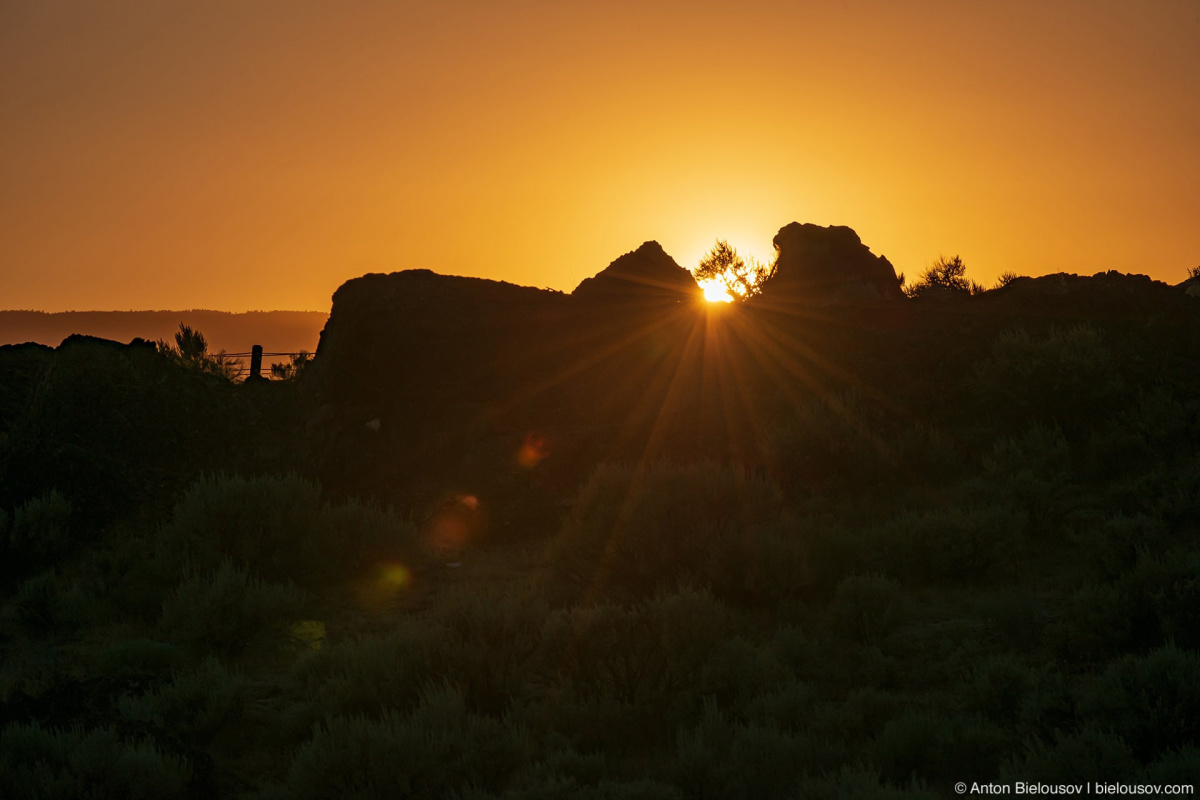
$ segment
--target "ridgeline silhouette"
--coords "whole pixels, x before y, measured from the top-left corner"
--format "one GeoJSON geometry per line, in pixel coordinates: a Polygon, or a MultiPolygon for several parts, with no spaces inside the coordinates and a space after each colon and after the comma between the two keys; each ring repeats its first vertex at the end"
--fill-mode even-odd
{"type": "Polygon", "coordinates": [[[943,797],[957,781],[1191,783],[1200,750],[1200,628],[1195,624],[1200,573],[1200,276],[1173,287],[1137,274],[1007,276],[992,290],[973,285],[961,258],[942,258],[909,286],[849,228],[791,224],[778,231],[774,275],[741,304],[706,304],[692,275],[650,241],[566,293],[417,270],[357,277],[338,288],[314,358],[292,363],[288,381],[234,384],[210,365],[197,333],[181,330],[176,348],[71,335],[59,346],[0,346],[0,634],[9,667],[0,683],[0,796],[39,796],[43,786],[87,787],[94,795],[324,797],[345,794],[496,798],[943,797]]]}

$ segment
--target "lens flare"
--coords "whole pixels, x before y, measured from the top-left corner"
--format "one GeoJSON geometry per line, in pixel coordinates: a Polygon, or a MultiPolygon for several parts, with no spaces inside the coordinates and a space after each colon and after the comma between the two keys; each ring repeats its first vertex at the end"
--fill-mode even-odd
{"type": "Polygon", "coordinates": [[[326,635],[326,627],[324,622],[319,620],[301,620],[294,623],[289,629],[289,634],[292,640],[300,647],[315,650],[321,649],[325,643],[326,635]]]}
{"type": "Polygon", "coordinates": [[[517,453],[516,460],[520,466],[528,469],[536,466],[543,460],[550,455],[550,446],[545,436],[541,433],[533,432],[526,435],[522,444],[517,453]]]}
{"type": "Polygon", "coordinates": [[[697,283],[704,292],[705,301],[713,303],[728,303],[733,301],[733,297],[728,292],[720,280],[716,278],[711,278],[697,283]]]}
{"type": "Polygon", "coordinates": [[[438,558],[453,560],[463,551],[469,542],[483,532],[487,520],[480,499],[472,494],[455,494],[439,506],[430,516],[422,526],[421,533],[425,546],[431,554],[438,558]]]}
{"type": "Polygon", "coordinates": [[[411,581],[412,576],[410,570],[402,564],[393,562],[384,564],[381,568],[379,577],[379,581],[386,585],[401,589],[407,586],[411,581]]]}
{"type": "Polygon", "coordinates": [[[360,603],[367,608],[377,609],[385,606],[399,597],[404,590],[412,587],[413,577],[411,570],[403,564],[395,561],[387,561],[378,565],[358,584],[357,593],[360,603]]]}

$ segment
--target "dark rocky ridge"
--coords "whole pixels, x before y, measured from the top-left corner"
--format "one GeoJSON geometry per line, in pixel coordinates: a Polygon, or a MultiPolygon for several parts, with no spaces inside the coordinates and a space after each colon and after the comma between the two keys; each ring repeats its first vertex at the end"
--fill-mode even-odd
{"type": "Polygon", "coordinates": [[[39,486],[57,486],[103,518],[150,494],[169,499],[171,488],[201,469],[300,469],[336,493],[368,495],[418,514],[444,492],[468,491],[491,500],[495,525],[553,524],[561,503],[599,461],[710,457],[762,465],[761,431],[785,419],[806,398],[845,391],[880,400],[905,419],[946,420],[968,407],[973,377],[999,334],[1018,325],[1034,332],[1083,323],[1097,328],[1129,388],[1152,384],[1162,374],[1200,394],[1200,299],[1143,276],[1109,273],[1021,278],[1001,289],[952,300],[866,301],[863,292],[872,275],[886,287],[885,259],[871,255],[850,230],[788,225],[831,246],[796,250],[782,238],[780,284],[772,284],[770,301],[718,308],[697,301],[694,281],[654,244],[626,255],[571,294],[417,270],[356,278],[338,288],[315,362],[298,385],[235,386],[170,365],[147,345],[128,346],[75,336],[58,348],[0,346],[0,498],[11,508],[39,486]],[[829,291],[806,303],[799,289],[813,262],[827,267],[829,291]],[[531,435],[544,444],[544,457],[534,469],[514,457],[531,435]],[[635,280],[638,264],[661,281],[635,280]],[[803,253],[826,253],[805,267],[803,253]],[[611,280],[621,291],[592,291],[611,280]]]}
{"type": "Polygon", "coordinates": [[[176,490],[202,472],[241,468],[283,468],[278,460],[286,448],[279,431],[295,421],[284,407],[270,405],[285,386],[240,386],[216,377],[188,370],[158,353],[153,343],[138,339],[129,344],[74,334],[53,350],[35,345],[0,347],[0,385],[6,385],[0,428],[0,508],[12,507],[44,490],[57,489],[73,501],[83,529],[95,528],[141,505],[170,504],[176,490]]]}
{"type": "MultiPolygon", "coordinates": [[[[481,279],[441,276],[422,269],[350,280],[337,291],[310,379],[315,409],[308,432],[319,477],[329,487],[376,493],[401,506],[417,506],[440,491],[468,490],[503,498],[567,496],[597,461],[704,455],[757,462],[754,415],[781,420],[801,397],[845,390],[876,398],[905,398],[897,413],[922,418],[955,413],[955,392],[967,392],[975,366],[1000,332],[1019,324],[1036,330],[1080,321],[1098,326],[1132,376],[1192,357],[1200,321],[1200,305],[1182,291],[1141,277],[1112,274],[1026,279],[960,302],[907,301],[890,262],[873,254],[850,228],[791,224],[778,234],[779,271],[759,301],[717,310],[701,302],[694,280],[653,242],[625,255],[569,295],[481,279]],[[530,433],[545,437],[552,453],[549,469],[524,470],[511,457],[530,433]],[[752,406],[731,401],[738,396],[755,397],[752,406]]],[[[519,520],[524,512],[495,508],[494,520],[519,520]]],[[[536,514],[553,517],[554,508],[542,506],[536,514]]]]}
{"type": "Polygon", "coordinates": [[[661,302],[690,302],[702,299],[702,293],[691,273],[677,264],[656,241],[648,241],[637,249],[618,258],[598,274],[581,282],[572,293],[573,297],[589,300],[618,301],[646,303],[661,302]]]}
{"type": "MultiPolygon", "coordinates": [[[[513,499],[539,481],[557,484],[532,493],[542,497],[567,496],[598,460],[639,460],[663,455],[732,457],[754,439],[749,409],[729,399],[741,393],[761,394],[762,411],[784,406],[798,385],[815,379],[834,385],[856,380],[839,365],[881,361],[900,320],[838,309],[836,292],[826,292],[806,315],[774,314],[770,307],[718,308],[705,303],[694,278],[654,242],[647,242],[580,284],[570,295],[480,279],[442,276],[422,269],[350,280],[337,291],[309,381],[319,410],[312,416],[309,435],[322,484],[348,491],[404,486],[414,497],[387,496],[404,507],[443,490],[503,486],[489,495],[513,499]],[[530,471],[515,464],[512,455],[530,433],[546,438],[554,468],[530,471]],[[763,360],[763,338],[770,340],[771,358],[763,360]]],[[[821,264],[857,287],[865,275],[876,277],[886,261],[872,256],[850,229],[807,228],[834,241],[821,264]]],[[[781,286],[805,286],[806,262],[784,243],[781,286]]]]}
{"type": "Polygon", "coordinates": [[[843,304],[887,300],[900,300],[904,297],[895,270],[885,257],[872,254],[853,229],[845,226],[822,226],[792,222],[781,229],[772,240],[777,252],[776,272],[758,299],[759,304],[766,307],[811,304],[843,304]]]}

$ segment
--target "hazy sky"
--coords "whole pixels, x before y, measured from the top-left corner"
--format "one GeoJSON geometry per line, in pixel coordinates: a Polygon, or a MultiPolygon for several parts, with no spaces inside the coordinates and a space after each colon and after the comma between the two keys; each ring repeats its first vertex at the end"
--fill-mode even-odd
{"type": "Polygon", "coordinates": [[[858,0],[824,3],[672,2],[403,2],[0,0],[0,308],[89,309],[159,308],[326,309],[335,287],[360,273],[421,267],[566,290],[649,238],[690,268],[718,236],[764,259],[775,231],[790,221],[851,225],[874,251],[913,276],[940,254],[962,254],[970,276],[987,283],[998,273],[1132,271],[1175,283],[1200,262],[1200,2],[858,0]]]}

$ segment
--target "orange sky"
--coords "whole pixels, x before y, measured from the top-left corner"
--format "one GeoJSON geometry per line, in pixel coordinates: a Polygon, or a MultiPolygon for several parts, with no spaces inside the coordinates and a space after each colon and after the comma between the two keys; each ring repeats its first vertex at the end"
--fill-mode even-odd
{"type": "Polygon", "coordinates": [[[9,0],[0,3],[0,308],[73,309],[181,308],[326,310],[335,287],[360,273],[420,267],[567,290],[647,239],[657,239],[682,265],[691,267],[718,236],[763,259],[776,229],[791,221],[852,225],[870,247],[913,276],[940,254],[961,254],[973,278],[987,283],[1003,270],[1032,274],[1120,269],[1178,283],[1200,258],[1200,2],[857,0],[833,3],[633,2],[330,2],[314,0],[113,1],[9,0]]]}

